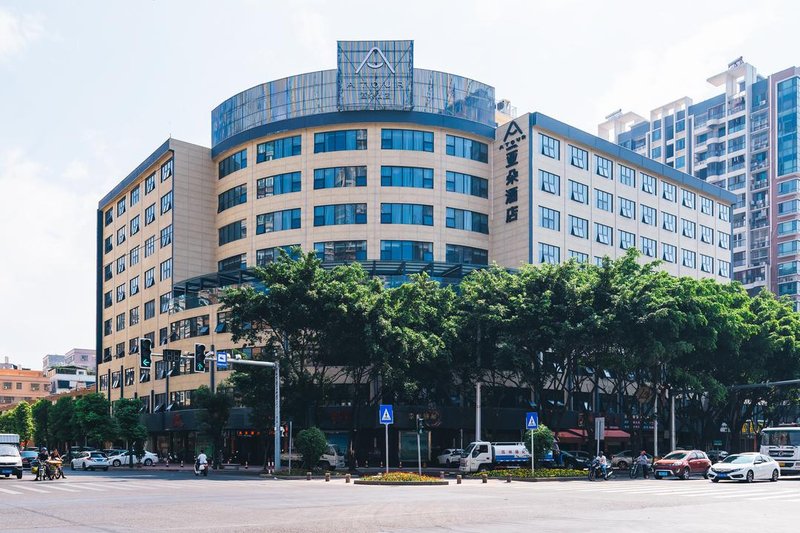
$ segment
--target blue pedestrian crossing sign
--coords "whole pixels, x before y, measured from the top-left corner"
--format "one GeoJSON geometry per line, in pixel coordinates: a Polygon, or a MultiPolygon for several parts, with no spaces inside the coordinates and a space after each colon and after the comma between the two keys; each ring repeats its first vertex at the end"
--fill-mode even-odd
{"type": "Polygon", "coordinates": [[[393,405],[379,405],[379,422],[382,424],[393,424],[394,420],[393,419],[393,405]]]}
{"type": "Polygon", "coordinates": [[[538,412],[527,412],[525,420],[526,420],[526,429],[538,429],[538,412]]]}

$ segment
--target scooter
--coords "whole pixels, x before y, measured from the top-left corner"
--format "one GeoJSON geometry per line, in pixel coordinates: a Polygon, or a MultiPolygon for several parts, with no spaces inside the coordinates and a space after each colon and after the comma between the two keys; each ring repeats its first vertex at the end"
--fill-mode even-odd
{"type": "Polygon", "coordinates": [[[588,465],[588,475],[587,477],[589,481],[593,481],[598,478],[606,480],[613,476],[613,472],[610,466],[611,465],[607,466],[605,475],[603,474],[603,470],[600,464],[599,460],[595,459],[588,465]]]}
{"type": "Polygon", "coordinates": [[[208,475],[208,463],[195,463],[194,473],[196,476],[200,476],[201,474],[205,477],[209,476],[208,475]]]}

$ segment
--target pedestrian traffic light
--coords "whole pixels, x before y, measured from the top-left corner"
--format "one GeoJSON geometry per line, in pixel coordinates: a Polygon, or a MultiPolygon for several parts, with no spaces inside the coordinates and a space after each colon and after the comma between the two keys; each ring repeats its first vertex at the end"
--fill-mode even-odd
{"type": "Polygon", "coordinates": [[[144,338],[140,340],[140,364],[141,368],[150,368],[152,365],[152,340],[144,338]]]}
{"type": "Polygon", "coordinates": [[[195,344],[195,357],[194,355],[195,363],[195,372],[205,372],[206,367],[205,356],[205,344],[195,344]]]}

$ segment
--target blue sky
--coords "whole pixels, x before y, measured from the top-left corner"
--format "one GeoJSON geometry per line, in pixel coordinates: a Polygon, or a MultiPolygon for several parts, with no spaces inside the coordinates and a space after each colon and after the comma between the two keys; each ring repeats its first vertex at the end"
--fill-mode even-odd
{"type": "Polygon", "coordinates": [[[415,39],[415,66],[458,73],[495,86],[497,98],[509,97],[520,113],[537,110],[593,133],[606,114],[621,107],[646,115],[651,108],[686,95],[698,100],[718,92],[705,81],[741,54],[765,75],[800,63],[800,49],[795,41],[800,4],[789,1],[666,2],[616,1],[443,2],[410,0],[401,2],[254,1],[0,1],[0,356],[37,369],[45,353],[63,353],[73,347],[94,347],[95,273],[95,212],[98,200],[169,136],[209,146],[211,109],[224,99],[255,84],[301,72],[336,68],[336,39],[415,39]]]}

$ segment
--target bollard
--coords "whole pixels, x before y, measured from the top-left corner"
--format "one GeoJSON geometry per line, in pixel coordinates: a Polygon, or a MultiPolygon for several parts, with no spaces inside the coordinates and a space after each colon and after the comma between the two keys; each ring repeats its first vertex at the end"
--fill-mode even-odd
{"type": "Polygon", "coordinates": [[[369,464],[368,460],[369,459],[365,460],[365,468],[369,468],[369,464]]]}
{"type": "Polygon", "coordinates": [[[486,484],[488,481],[488,476],[486,473],[482,473],[481,475],[482,479],[482,483],[486,484]]]}
{"type": "Polygon", "coordinates": [[[167,467],[168,469],[169,465],[169,458],[167,458],[165,462],[165,467],[167,467]]]}
{"type": "Polygon", "coordinates": [[[351,476],[348,472],[345,476],[345,481],[346,483],[350,483],[351,481],[351,476]]]}
{"type": "Polygon", "coordinates": [[[183,468],[184,466],[184,462],[182,459],[181,462],[180,467],[183,468]]]}
{"type": "Polygon", "coordinates": [[[400,461],[399,464],[399,468],[401,468],[402,470],[403,466],[402,461],[400,461]]]}
{"type": "Polygon", "coordinates": [[[330,482],[331,477],[330,472],[325,472],[325,482],[330,482]]]}
{"type": "Polygon", "coordinates": [[[310,472],[306,472],[306,478],[307,480],[311,480],[312,473],[310,472]]]}
{"type": "Polygon", "coordinates": [[[383,462],[381,460],[380,464],[380,468],[383,468],[384,466],[383,462]]]}
{"type": "Polygon", "coordinates": [[[457,475],[456,478],[456,482],[457,484],[461,484],[462,482],[462,477],[461,475],[457,475]]]}
{"type": "Polygon", "coordinates": [[[245,464],[245,469],[248,469],[249,468],[248,461],[246,461],[245,464]]]}
{"type": "Polygon", "coordinates": [[[444,471],[440,471],[440,479],[444,479],[445,477],[445,473],[444,471]]]}
{"type": "Polygon", "coordinates": [[[512,477],[511,473],[508,473],[506,477],[506,481],[507,483],[511,483],[512,479],[512,477]]]}

